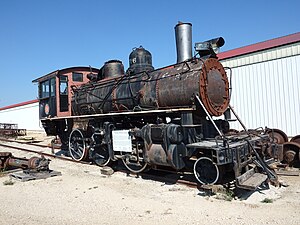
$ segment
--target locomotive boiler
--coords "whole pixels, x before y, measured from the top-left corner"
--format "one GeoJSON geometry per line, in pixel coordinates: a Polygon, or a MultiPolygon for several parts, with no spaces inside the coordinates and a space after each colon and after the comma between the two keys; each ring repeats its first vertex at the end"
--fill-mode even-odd
{"type": "Polygon", "coordinates": [[[195,43],[195,55],[192,54],[192,25],[188,23],[178,23],[175,27],[177,54],[177,63],[158,69],[153,69],[151,53],[141,46],[132,50],[129,59],[129,68],[125,71],[122,62],[118,60],[109,60],[97,73],[92,72],[87,75],[89,81],[82,84],[70,86],[70,98],[71,115],[65,116],[50,116],[42,118],[42,122],[47,134],[58,135],[73,159],[78,160],[92,159],[98,166],[104,166],[118,160],[122,161],[126,168],[135,173],[141,172],[148,167],[156,168],[160,166],[167,167],[174,169],[193,172],[197,180],[203,184],[213,184],[220,181],[227,174],[232,174],[238,186],[250,189],[255,188],[272,175],[258,154],[254,154],[258,148],[256,143],[261,141],[262,137],[250,135],[225,135],[229,130],[229,123],[224,116],[225,111],[229,111],[230,93],[230,85],[225,69],[216,57],[217,50],[224,45],[224,39],[220,37],[204,42],[195,43]],[[267,175],[258,173],[258,169],[253,164],[268,171],[267,175]],[[255,182],[251,181],[251,177],[255,177],[255,182]]]}
{"type": "MultiPolygon", "coordinates": [[[[137,111],[145,109],[149,110],[154,109],[165,109],[191,107],[195,104],[195,95],[199,96],[206,109],[211,116],[221,116],[227,108],[229,103],[229,83],[224,69],[219,61],[213,57],[205,60],[196,58],[194,59],[161,69],[152,71],[145,71],[137,73],[130,69],[133,73],[124,74],[123,66],[120,61],[110,61],[106,63],[99,73],[103,72],[103,78],[97,82],[93,82],[74,89],[74,95],[72,101],[72,108],[75,115],[81,115],[99,113],[104,113],[126,111],[137,111]]],[[[142,47],[133,51],[143,51],[147,53],[142,47]]]]}

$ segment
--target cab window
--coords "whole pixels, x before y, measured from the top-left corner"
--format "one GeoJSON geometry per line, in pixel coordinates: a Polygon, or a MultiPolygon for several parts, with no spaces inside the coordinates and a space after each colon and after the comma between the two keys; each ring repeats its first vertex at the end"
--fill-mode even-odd
{"type": "Polygon", "coordinates": [[[39,98],[45,98],[49,97],[50,91],[50,89],[49,80],[47,80],[40,83],[40,85],[39,98]]]}
{"type": "Polygon", "coordinates": [[[67,95],[67,86],[68,88],[67,76],[61,76],[60,79],[60,94],[63,95],[67,95]]]}
{"type": "Polygon", "coordinates": [[[60,94],[59,99],[60,97],[60,112],[64,112],[68,111],[68,77],[66,76],[60,76],[60,83],[59,88],[60,94]]]}
{"type": "Polygon", "coordinates": [[[82,82],[83,80],[83,74],[81,73],[73,72],[72,75],[72,80],[75,82],[82,82]]]}
{"type": "Polygon", "coordinates": [[[50,83],[50,96],[52,97],[56,95],[55,93],[56,91],[56,86],[55,88],[56,85],[55,78],[51,78],[50,83]]]}

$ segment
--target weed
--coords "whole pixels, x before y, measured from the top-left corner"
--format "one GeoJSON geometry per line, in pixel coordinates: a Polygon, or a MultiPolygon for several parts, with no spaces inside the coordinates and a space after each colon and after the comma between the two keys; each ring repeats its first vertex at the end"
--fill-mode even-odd
{"type": "Polygon", "coordinates": [[[216,193],[216,197],[215,198],[220,200],[231,201],[234,199],[234,192],[230,190],[226,190],[226,192],[224,193],[216,193]]]}
{"type": "Polygon", "coordinates": [[[11,180],[7,180],[3,182],[3,185],[13,185],[15,182],[10,179],[11,180]]]}
{"type": "Polygon", "coordinates": [[[266,198],[261,201],[263,203],[273,203],[273,199],[266,198]]]}
{"type": "Polygon", "coordinates": [[[231,201],[233,200],[235,196],[234,192],[230,189],[225,187],[226,186],[218,185],[215,185],[211,186],[211,195],[216,195],[216,198],[222,200],[231,201]]]}
{"type": "Polygon", "coordinates": [[[234,192],[231,190],[227,190],[225,196],[226,194],[226,196],[225,200],[228,201],[232,201],[234,197],[234,192]]]}

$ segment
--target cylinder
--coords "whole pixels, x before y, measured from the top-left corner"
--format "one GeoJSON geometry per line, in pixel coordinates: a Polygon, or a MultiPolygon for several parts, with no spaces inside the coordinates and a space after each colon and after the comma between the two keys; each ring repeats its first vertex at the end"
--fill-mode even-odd
{"type": "Polygon", "coordinates": [[[185,23],[179,22],[175,27],[176,48],[177,54],[177,63],[179,63],[188,60],[192,58],[192,24],[190,23],[185,23]]]}
{"type": "Polygon", "coordinates": [[[8,165],[11,166],[15,167],[28,168],[28,159],[24,158],[25,159],[11,157],[11,158],[8,159],[7,162],[8,165]]]}
{"type": "Polygon", "coordinates": [[[29,169],[36,169],[39,167],[41,167],[41,162],[45,162],[42,164],[48,167],[49,162],[45,158],[33,157],[32,157],[29,159],[24,158],[10,157],[7,161],[7,165],[14,167],[17,167],[29,169]]]}

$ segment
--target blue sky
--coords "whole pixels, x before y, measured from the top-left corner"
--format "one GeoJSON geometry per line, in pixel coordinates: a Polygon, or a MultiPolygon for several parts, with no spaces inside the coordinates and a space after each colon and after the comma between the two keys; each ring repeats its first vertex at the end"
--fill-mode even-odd
{"type": "Polygon", "coordinates": [[[84,66],[101,67],[105,61],[112,59],[118,59],[123,61],[125,68],[128,68],[128,56],[132,49],[141,45],[152,53],[154,68],[162,67],[176,62],[176,56],[174,28],[178,21],[189,22],[193,23],[193,43],[221,36],[225,38],[225,46],[220,50],[223,51],[298,32],[300,31],[300,18],[299,13],[300,1],[296,0],[260,0],[244,1],[240,0],[224,1],[219,0],[209,1],[192,0],[184,1],[172,0],[166,1],[160,0],[143,1],[139,0],[115,0],[111,1],[91,0],[82,1],[76,0],[0,0],[0,66],[1,70],[0,107],[31,100],[37,98],[37,86],[31,83],[32,80],[55,70],[73,66],[84,66]]]}

